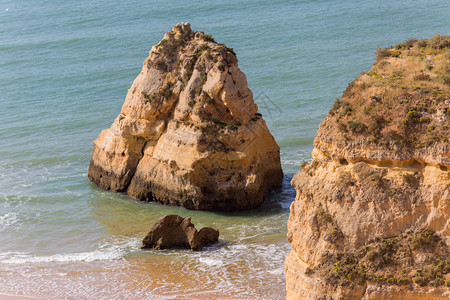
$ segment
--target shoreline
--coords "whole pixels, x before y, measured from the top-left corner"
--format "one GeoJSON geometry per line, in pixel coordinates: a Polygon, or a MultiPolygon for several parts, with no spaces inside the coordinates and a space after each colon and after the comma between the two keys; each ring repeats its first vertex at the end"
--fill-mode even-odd
{"type": "Polygon", "coordinates": [[[56,298],[40,297],[34,296],[20,295],[16,295],[0,292],[0,300],[16,300],[35,299],[39,299],[43,300],[48,299],[59,299],[61,298],[56,298]]]}

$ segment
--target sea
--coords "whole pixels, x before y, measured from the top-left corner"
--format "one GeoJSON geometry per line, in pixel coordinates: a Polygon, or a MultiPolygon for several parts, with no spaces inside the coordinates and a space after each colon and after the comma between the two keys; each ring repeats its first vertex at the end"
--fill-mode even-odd
{"type": "Polygon", "coordinates": [[[302,161],[310,161],[317,127],[346,87],[362,71],[368,71],[375,62],[375,49],[400,43],[412,37],[420,39],[450,32],[450,0],[367,1],[295,0],[124,1],[0,0],[0,293],[72,299],[285,299],[285,278],[284,257],[291,248],[286,238],[289,207],[297,194],[290,184],[293,175],[299,171],[302,161]],[[259,109],[281,149],[281,159],[284,175],[283,187],[269,196],[262,207],[256,210],[233,213],[203,212],[136,201],[121,194],[102,190],[88,180],[87,171],[94,140],[102,129],[108,128],[119,113],[129,87],[140,71],[150,49],[178,22],[190,22],[192,29],[210,34],[218,41],[234,49],[259,109]],[[141,250],[141,241],[153,223],[166,214],[190,216],[196,227],[210,226],[220,230],[220,242],[200,252],[185,250],[141,250]]]}

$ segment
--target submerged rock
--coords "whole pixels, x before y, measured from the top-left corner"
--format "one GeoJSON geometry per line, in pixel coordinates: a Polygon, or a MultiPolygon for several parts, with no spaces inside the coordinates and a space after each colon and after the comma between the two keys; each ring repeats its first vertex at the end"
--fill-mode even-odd
{"type": "Polygon", "coordinates": [[[166,215],[158,220],[158,222],[154,224],[147,235],[143,240],[143,244],[142,248],[149,248],[158,250],[162,249],[181,248],[185,248],[195,250],[202,250],[203,247],[211,245],[218,241],[219,231],[209,227],[203,227],[199,232],[191,222],[191,217],[183,218],[177,215],[166,215]]]}
{"type": "Polygon", "coordinates": [[[88,173],[89,179],[101,187],[126,194],[137,199],[181,206],[189,209],[230,211],[255,208],[261,205],[266,195],[273,189],[281,186],[282,176],[279,147],[270,133],[255,104],[245,76],[240,70],[233,50],[215,42],[211,36],[191,30],[190,24],[176,24],[173,29],[165,34],[164,39],[152,48],[140,73],[129,90],[119,115],[109,129],[103,130],[95,141],[88,173]]]}
{"type": "Polygon", "coordinates": [[[294,176],[292,184],[297,190],[296,200],[291,204],[287,235],[293,250],[285,257],[287,299],[450,299],[450,146],[448,140],[450,133],[450,36],[437,36],[431,39],[418,41],[411,40],[394,48],[377,50],[377,61],[369,72],[363,74],[348,86],[341,100],[337,101],[319,128],[314,143],[313,160],[294,176]]]}

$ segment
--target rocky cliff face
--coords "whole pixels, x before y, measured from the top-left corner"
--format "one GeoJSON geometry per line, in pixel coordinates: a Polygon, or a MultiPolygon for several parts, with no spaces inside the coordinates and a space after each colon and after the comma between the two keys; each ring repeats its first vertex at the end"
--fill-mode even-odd
{"type": "Polygon", "coordinates": [[[279,148],[257,109],[244,74],[239,70],[236,57],[233,50],[215,42],[211,36],[191,30],[190,24],[176,24],[173,29],[165,34],[164,39],[152,48],[148,58],[144,61],[142,71],[134,81],[127,95],[120,114],[109,129],[103,130],[95,141],[89,168],[89,178],[103,188],[125,193],[132,197],[147,201],[154,201],[193,209],[225,211],[254,208],[262,204],[264,198],[272,189],[281,185],[282,174],[279,148]]]}
{"type": "Polygon", "coordinates": [[[450,145],[448,139],[450,135],[450,37],[438,35],[428,40],[412,40],[388,49],[377,49],[377,61],[369,72],[361,74],[345,91],[341,100],[337,101],[319,128],[314,144],[313,160],[294,176],[292,184],[297,190],[296,200],[292,203],[288,227],[292,250],[286,258],[287,299],[450,299],[450,145]]]}

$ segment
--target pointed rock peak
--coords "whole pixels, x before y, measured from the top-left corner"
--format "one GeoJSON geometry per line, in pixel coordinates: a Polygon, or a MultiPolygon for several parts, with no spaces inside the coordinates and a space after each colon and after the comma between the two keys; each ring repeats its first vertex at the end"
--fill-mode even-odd
{"type": "Polygon", "coordinates": [[[192,33],[191,26],[191,24],[187,22],[185,23],[179,23],[175,24],[172,30],[174,33],[187,34],[192,33]]]}

